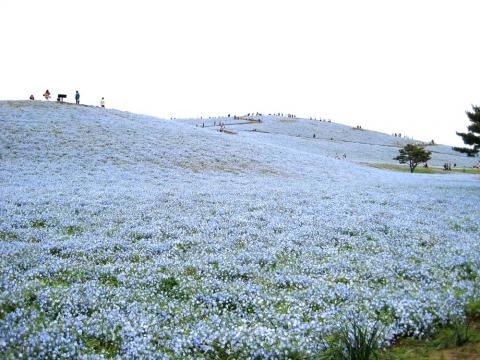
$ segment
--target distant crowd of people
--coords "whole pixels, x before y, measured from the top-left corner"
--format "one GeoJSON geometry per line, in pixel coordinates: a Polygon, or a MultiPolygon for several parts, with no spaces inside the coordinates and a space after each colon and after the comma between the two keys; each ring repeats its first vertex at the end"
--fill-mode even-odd
{"type": "MultiPolygon", "coordinates": [[[[51,98],[51,94],[48,88],[42,95],[48,102],[51,98]]],[[[78,90],[77,89],[74,96],[75,100],[75,104],[79,105],[80,103],[80,94],[78,90]]],[[[63,102],[63,99],[67,97],[67,95],[65,94],[58,94],[57,98],[57,102],[63,102]]],[[[100,106],[105,109],[105,100],[103,96],[100,101],[100,106]]],[[[35,100],[35,98],[33,94],[31,94],[29,98],[31,100],[35,100]]]]}
{"type": "MultiPolygon", "coordinates": [[[[451,171],[452,169],[452,164],[448,162],[449,163],[444,163],[443,167],[445,171],[451,171]]],[[[457,165],[456,164],[455,162],[453,165],[453,166],[455,169],[457,165]]]]}
{"type": "MultiPolygon", "coordinates": [[[[402,133],[393,133],[392,136],[402,138],[409,140],[414,140],[413,137],[410,137],[406,135],[402,135],[402,133]]],[[[432,143],[433,145],[433,141],[432,139],[432,143]]]]}

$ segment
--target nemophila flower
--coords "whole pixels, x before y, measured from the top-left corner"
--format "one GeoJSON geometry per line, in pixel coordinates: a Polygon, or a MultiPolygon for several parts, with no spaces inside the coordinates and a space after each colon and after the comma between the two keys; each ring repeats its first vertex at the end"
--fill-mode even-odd
{"type": "MultiPolygon", "coordinates": [[[[292,351],[314,355],[326,346],[322,339],[333,333],[354,314],[366,324],[382,323],[381,342],[387,344],[400,335],[427,336],[437,324],[462,316],[465,303],[478,294],[480,256],[478,250],[479,180],[462,175],[428,176],[383,172],[334,159],[333,154],[349,144],[348,158],[383,162],[393,157],[391,147],[371,145],[388,139],[380,134],[370,134],[369,144],[317,142],[302,137],[318,125],[305,122],[287,128],[272,117],[264,117],[260,126],[271,134],[240,132],[231,138],[189,125],[115,111],[102,112],[89,108],[76,109],[56,104],[40,104],[22,109],[8,103],[0,103],[2,144],[0,150],[0,351],[13,358],[70,357],[201,358],[212,352],[223,352],[241,358],[279,358],[292,351]]],[[[358,140],[359,134],[337,124],[321,123],[322,129],[350,141],[358,140]]],[[[454,156],[447,147],[439,148],[447,157],[454,156]]]]}

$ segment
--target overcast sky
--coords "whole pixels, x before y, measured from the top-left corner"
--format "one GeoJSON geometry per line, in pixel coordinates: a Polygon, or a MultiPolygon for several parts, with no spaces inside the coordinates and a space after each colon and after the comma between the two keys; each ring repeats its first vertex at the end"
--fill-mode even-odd
{"type": "Polygon", "coordinates": [[[97,105],[103,95],[109,107],[162,117],[191,117],[254,112],[275,112],[294,113],[299,116],[331,118],[333,121],[391,133],[398,132],[420,139],[455,144],[463,143],[454,131],[464,131],[469,122],[465,114],[472,104],[480,104],[480,0],[334,0],[328,1],[206,0],[136,1],[64,0],[0,0],[0,100],[25,99],[33,93],[38,99],[47,87],[53,94],[66,93],[71,102],[76,89],[80,90],[82,103],[97,105]]]}

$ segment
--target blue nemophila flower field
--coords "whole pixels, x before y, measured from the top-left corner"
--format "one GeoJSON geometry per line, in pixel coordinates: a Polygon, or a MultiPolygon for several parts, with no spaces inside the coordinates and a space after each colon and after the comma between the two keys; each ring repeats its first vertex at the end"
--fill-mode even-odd
{"type": "MultiPolygon", "coordinates": [[[[259,124],[238,125],[232,133],[221,133],[210,127],[194,126],[214,120],[169,121],[112,110],[42,102],[0,102],[0,352],[7,358],[106,358],[202,358],[229,354],[235,358],[284,358],[294,353],[313,356],[328,346],[326,339],[354,317],[364,325],[381,322],[381,343],[387,345],[398,336],[426,336],[438,326],[463,315],[466,302],[479,297],[480,177],[460,174],[436,175],[400,173],[373,169],[357,164],[363,162],[389,162],[395,156],[398,139],[367,131],[359,132],[337,124],[304,120],[287,121],[274,117],[262,117],[259,124]],[[347,153],[347,160],[335,160],[335,152],[347,153]],[[346,141],[331,141],[333,135],[346,141]]],[[[461,166],[476,162],[452,152],[446,147],[437,147],[432,162],[456,161],[461,166]]]]}

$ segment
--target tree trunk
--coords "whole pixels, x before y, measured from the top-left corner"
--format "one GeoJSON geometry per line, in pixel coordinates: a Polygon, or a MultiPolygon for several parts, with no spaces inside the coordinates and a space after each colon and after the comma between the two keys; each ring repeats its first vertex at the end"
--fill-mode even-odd
{"type": "Polygon", "coordinates": [[[416,164],[411,161],[410,160],[409,166],[410,164],[410,169],[411,173],[413,173],[416,167],[416,164]]]}

